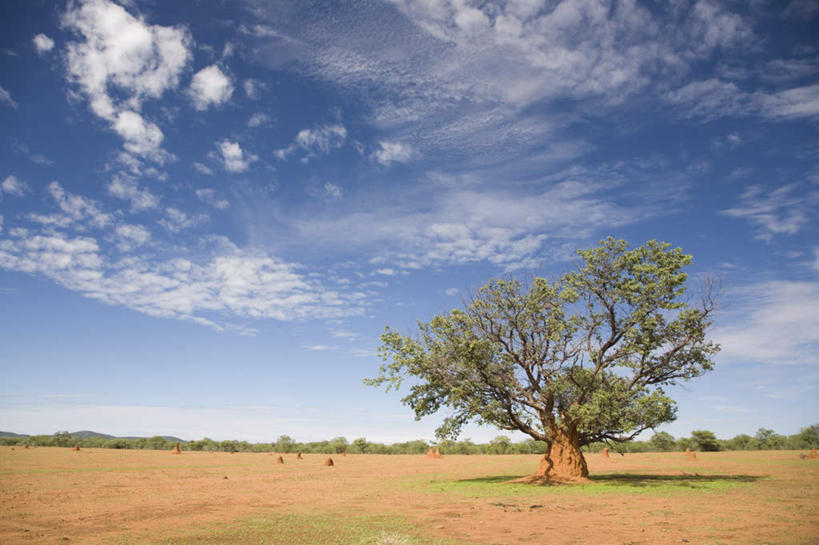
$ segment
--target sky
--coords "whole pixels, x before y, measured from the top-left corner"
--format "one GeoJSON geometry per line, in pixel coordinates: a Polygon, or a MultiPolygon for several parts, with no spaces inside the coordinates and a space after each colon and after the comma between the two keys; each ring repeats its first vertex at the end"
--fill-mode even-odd
{"type": "MultiPolygon", "coordinates": [[[[400,392],[386,392],[361,384],[379,371],[378,338],[387,325],[410,335],[416,323],[461,306],[464,297],[492,277],[556,277],[579,265],[576,252],[612,235],[639,245],[650,239],[666,240],[694,257],[690,278],[717,275],[726,289],[710,336],[723,346],[714,371],[669,391],[678,402],[678,420],[659,429],[679,437],[706,428],[725,438],[766,427],[788,435],[819,421],[819,34],[819,3],[810,0],[534,1],[411,0],[343,2],[280,1],[186,2],[88,0],[63,2],[8,0],[0,3],[0,430],[31,434],[86,429],[118,435],[161,435],[268,442],[285,433],[302,442],[344,436],[387,442],[432,438],[440,416],[415,421],[400,392]]],[[[483,442],[503,433],[491,427],[469,426],[461,437],[483,442]]]]}

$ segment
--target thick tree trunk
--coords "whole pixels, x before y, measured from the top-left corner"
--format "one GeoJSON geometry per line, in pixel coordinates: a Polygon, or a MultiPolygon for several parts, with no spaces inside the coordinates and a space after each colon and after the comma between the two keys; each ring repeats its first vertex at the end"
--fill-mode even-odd
{"type": "Polygon", "coordinates": [[[556,427],[552,432],[552,443],[542,459],[537,471],[532,477],[532,481],[581,481],[588,478],[588,469],[583,454],[580,449],[578,433],[574,430],[565,430],[556,427]]]}

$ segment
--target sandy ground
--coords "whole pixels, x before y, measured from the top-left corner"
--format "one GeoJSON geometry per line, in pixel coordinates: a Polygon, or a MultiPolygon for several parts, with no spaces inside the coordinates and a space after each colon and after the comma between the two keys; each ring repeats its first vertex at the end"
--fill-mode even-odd
{"type": "MultiPolygon", "coordinates": [[[[696,462],[679,453],[613,455],[607,461],[594,454],[587,457],[591,475],[600,479],[587,486],[536,487],[506,484],[506,479],[532,472],[538,464],[536,456],[446,456],[441,459],[413,456],[348,455],[334,457],[335,467],[322,466],[327,455],[284,455],[285,464],[276,464],[276,455],[183,452],[181,456],[159,451],[122,451],[103,449],[18,448],[0,447],[0,543],[85,544],[154,543],[238,527],[249,519],[280,514],[317,515],[340,522],[351,516],[379,515],[400,517],[412,534],[444,538],[475,544],[537,543],[552,544],[819,544],[819,460],[800,460],[798,452],[698,453],[696,462]]],[[[249,536],[247,543],[258,543],[258,536],[249,536]]],[[[268,535],[265,542],[276,543],[275,535],[268,535]]]]}

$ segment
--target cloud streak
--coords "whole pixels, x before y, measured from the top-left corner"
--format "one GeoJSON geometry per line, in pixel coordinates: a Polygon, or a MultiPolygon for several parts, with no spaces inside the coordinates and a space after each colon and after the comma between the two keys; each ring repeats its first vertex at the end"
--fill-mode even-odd
{"type": "MultiPolygon", "coordinates": [[[[199,244],[207,250],[197,257],[170,252],[152,244],[154,238],[146,226],[123,223],[114,215],[102,211],[96,201],[68,192],[54,181],[48,188],[60,212],[49,216],[33,216],[34,227],[14,227],[4,230],[0,242],[0,268],[44,276],[68,289],[108,304],[123,306],[151,316],[192,321],[218,330],[233,329],[242,332],[248,329],[234,324],[236,319],[252,320],[259,319],[291,320],[337,318],[361,314],[366,304],[365,295],[354,291],[343,292],[329,288],[301,265],[283,260],[258,249],[249,248],[241,249],[225,238],[212,236],[200,239],[199,244]],[[116,252],[106,244],[106,240],[113,241],[116,252]]],[[[170,206],[161,222],[169,231],[176,232],[200,224],[207,216],[191,215],[170,206]]]]}

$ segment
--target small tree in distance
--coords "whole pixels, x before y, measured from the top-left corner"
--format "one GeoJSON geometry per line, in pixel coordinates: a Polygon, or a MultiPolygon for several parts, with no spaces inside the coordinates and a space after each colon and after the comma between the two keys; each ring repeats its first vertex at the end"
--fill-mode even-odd
{"type": "Polygon", "coordinates": [[[675,438],[670,434],[662,431],[653,435],[650,440],[651,447],[659,451],[664,452],[673,450],[675,445],[675,438]]]}
{"type": "Polygon", "coordinates": [[[694,442],[696,450],[706,451],[717,451],[722,450],[720,443],[713,432],[706,430],[695,430],[691,432],[691,440],[694,442]]]}
{"type": "Polygon", "coordinates": [[[594,249],[578,251],[583,265],[554,282],[538,277],[528,287],[515,280],[492,280],[477,291],[463,310],[454,310],[427,323],[419,322],[418,337],[405,336],[387,327],[378,350],[384,360],[377,377],[365,380],[366,384],[398,388],[407,376],[419,378],[402,401],[413,409],[418,419],[446,407],[452,412],[436,432],[440,438],[456,438],[464,424],[473,420],[507,430],[518,430],[547,445],[546,452],[532,481],[579,480],[589,475],[580,447],[598,441],[628,442],[643,431],[675,419],[675,403],[664,393],[663,386],[691,379],[712,368],[711,356],[720,348],[705,337],[715,303],[711,283],[705,284],[701,301],[693,307],[683,298],[688,275],[682,271],[693,259],[667,244],[652,241],[629,251],[627,242],[609,237],[594,249]]]}

